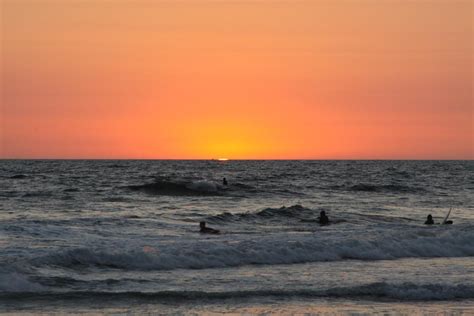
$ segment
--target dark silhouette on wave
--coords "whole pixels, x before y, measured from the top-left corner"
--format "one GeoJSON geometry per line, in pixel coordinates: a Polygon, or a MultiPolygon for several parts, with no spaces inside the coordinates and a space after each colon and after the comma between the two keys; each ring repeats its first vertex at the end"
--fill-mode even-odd
{"type": "Polygon", "coordinates": [[[323,209],[320,213],[320,215],[318,219],[319,220],[319,224],[322,225],[329,225],[329,219],[324,210],[323,209]]]}
{"type": "Polygon", "coordinates": [[[14,175],[9,178],[11,179],[23,179],[27,178],[27,176],[22,174],[16,174],[18,175],[14,175]]]}
{"type": "Polygon", "coordinates": [[[206,226],[206,222],[202,221],[200,223],[200,233],[207,234],[219,234],[220,232],[220,231],[206,226]]]}
{"type": "Polygon", "coordinates": [[[427,219],[424,224],[427,225],[433,225],[434,223],[434,222],[433,218],[431,214],[430,213],[427,217],[427,219]]]}
{"type": "Polygon", "coordinates": [[[62,191],[64,192],[79,192],[79,189],[75,188],[67,188],[62,191]]]}

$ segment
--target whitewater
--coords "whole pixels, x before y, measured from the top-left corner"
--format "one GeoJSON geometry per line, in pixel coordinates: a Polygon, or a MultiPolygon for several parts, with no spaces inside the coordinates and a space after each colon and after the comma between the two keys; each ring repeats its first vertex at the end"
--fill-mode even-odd
{"type": "Polygon", "coordinates": [[[459,314],[470,314],[474,308],[474,161],[295,161],[63,160],[0,160],[0,313],[7,313],[131,313],[175,314],[230,313],[333,313],[337,314],[366,313],[435,313],[447,311],[459,314]],[[423,225],[427,215],[432,214],[436,223],[440,223],[451,207],[453,225],[423,225]],[[217,235],[199,234],[199,221],[222,232],[217,235]],[[322,210],[329,216],[330,226],[320,226],[317,219],[322,210]]]}

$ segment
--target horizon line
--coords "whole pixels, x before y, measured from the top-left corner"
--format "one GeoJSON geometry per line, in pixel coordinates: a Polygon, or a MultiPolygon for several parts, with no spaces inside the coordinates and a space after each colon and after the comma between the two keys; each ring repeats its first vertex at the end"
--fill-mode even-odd
{"type": "Polygon", "coordinates": [[[473,161],[474,158],[238,158],[234,159],[230,158],[225,158],[228,159],[223,161],[218,158],[70,158],[39,158],[36,157],[32,158],[0,158],[0,161],[5,160],[72,160],[70,161],[79,160],[89,160],[93,161],[110,160],[133,160],[140,161],[138,160],[147,161],[214,161],[224,163],[231,161],[473,161]]]}

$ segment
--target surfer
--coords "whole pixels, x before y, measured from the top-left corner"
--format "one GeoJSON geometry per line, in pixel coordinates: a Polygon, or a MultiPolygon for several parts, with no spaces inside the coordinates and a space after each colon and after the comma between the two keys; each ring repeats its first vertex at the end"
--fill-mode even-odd
{"type": "Polygon", "coordinates": [[[433,218],[431,214],[430,213],[427,217],[427,219],[424,224],[427,225],[433,225],[434,223],[434,222],[433,218]]]}
{"type": "Polygon", "coordinates": [[[443,221],[442,224],[453,224],[453,221],[452,220],[448,220],[449,217],[451,213],[452,209],[451,207],[450,209],[443,221]]]}
{"type": "Polygon", "coordinates": [[[329,224],[329,220],[325,212],[326,211],[322,211],[320,212],[319,223],[321,225],[327,225],[329,224]]]}
{"type": "Polygon", "coordinates": [[[228,185],[228,183],[225,177],[223,179],[223,185],[226,186],[228,185]]]}
{"type": "Polygon", "coordinates": [[[221,231],[208,227],[206,227],[206,222],[202,221],[200,223],[200,233],[213,234],[219,234],[220,232],[221,231]]]}
{"type": "MultiPolygon", "coordinates": [[[[448,220],[448,218],[451,212],[451,210],[450,210],[445,218],[442,223],[437,223],[437,225],[441,224],[444,225],[448,225],[453,224],[453,222],[452,220],[448,220]]],[[[429,214],[424,224],[427,225],[434,225],[435,223],[431,214],[429,214]]]]}

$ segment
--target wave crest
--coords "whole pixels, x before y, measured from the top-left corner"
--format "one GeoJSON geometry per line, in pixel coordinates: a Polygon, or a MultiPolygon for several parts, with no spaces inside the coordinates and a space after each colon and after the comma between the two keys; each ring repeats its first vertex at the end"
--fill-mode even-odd
{"type": "Polygon", "coordinates": [[[223,193],[223,189],[218,185],[214,182],[201,180],[202,181],[186,182],[176,182],[164,180],[158,180],[154,182],[146,184],[138,185],[131,185],[126,188],[136,191],[141,191],[146,193],[158,195],[179,196],[205,196],[220,195],[223,193]]]}
{"type": "Polygon", "coordinates": [[[426,192],[426,189],[419,187],[397,184],[378,184],[360,183],[350,185],[344,185],[332,186],[331,189],[361,192],[387,193],[411,193],[413,194],[418,193],[422,193],[426,192]]]}
{"type": "Polygon", "coordinates": [[[207,217],[207,220],[211,222],[229,222],[245,220],[256,220],[263,219],[267,220],[283,218],[293,218],[297,219],[306,220],[314,214],[313,210],[306,208],[301,205],[297,204],[289,207],[284,206],[279,208],[266,208],[260,211],[256,212],[235,213],[231,213],[227,212],[220,214],[207,217]]]}
{"type": "Polygon", "coordinates": [[[257,239],[248,238],[223,242],[225,235],[211,239],[201,239],[170,244],[153,245],[154,252],[145,251],[139,246],[117,251],[106,249],[79,248],[57,253],[53,253],[34,260],[33,265],[50,265],[77,268],[98,266],[128,270],[155,270],[198,269],[232,267],[256,264],[261,265],[288,264],[327,261],[356,260],[390,260],[402,258],[470,257],[474,255],[474,229],[468,227],[464,229],[450,230],[412,229],[385,231],[368,231],[355,237],[335,235],[328,232],[324,234],[309,234],[289,236],[283,233],[278,236],[262,236],[257,239]]]}
{"type": "MultiPolygon", "coordinates": [[[[200,300],[245,299],[259,297],[270,297],[287,298],[291,297],[308,298],[322,298],[326,297],[335,298],[379,298],[408,301],[437,301],[459,299],[470,299],[474,298],[474,284],[464,284],[450,285],[437,283],[429,284],[401,283],[400,284],[394,283],[378,282],[364,285],[348,287],[340,287],[325,289],[269,289],[241,291],[212,292],[198,291],[179,291],[135,292],[126,291],[122,292],[90,291],[43,292],[37,293],[43,298],[48,295],[63,299],[83,299],[91,297],[105,299],[122,299],[126,300],[131,298],[143,300],[200,300]]],[[[0,297],[10,297],[17,299],[21,296],[17,293],[7,292],[0,291],[0,297]]],[[[29,298],[34,297],[35,291],[24,291],[25,296],[29,298]]]]}

